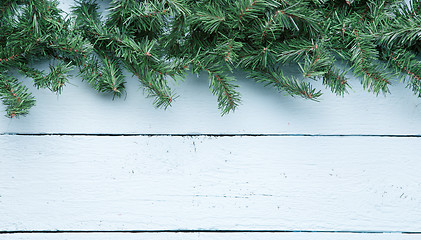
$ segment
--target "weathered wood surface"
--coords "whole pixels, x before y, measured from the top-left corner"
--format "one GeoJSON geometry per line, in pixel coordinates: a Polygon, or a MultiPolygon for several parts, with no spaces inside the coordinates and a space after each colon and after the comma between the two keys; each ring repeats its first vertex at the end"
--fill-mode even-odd
{"type": "MultiPolygon", "coordinates": [[[[243,99],[243,103],[235,113],[221,117],[217,106],[216,97],[212,95],[208,88],[207,77],[205,73],[200,79],[193,75],[189,76],[184,83],[174,87],[179,96],[168,110],[156,109],[152,106],[152,99],[146,99],[135,78],[128,78],[127,97],[112,101],[112,97],[99,94],[75,77],[70,80],[73,85],[68,85],[60,96],[45,90],[32,90],[37,99],[37,105],[31,111],[29,116],[19,119],[0,118],[0,133],[10,132],[27,133],[158,133],[166,134],[173,133],[259,133],[322,134],[421,134],[421,100],[412,94],[410,90],[405,88],[405,84],[397,83],[390,88],[392,94],[378,97],[361,89],[360,82],[354,78],[350,81],[354,91],[342,98],[331,93],[317,82],[313,84],[326,92],[320,102],[316,102],[282,95],[273,90],[256,83],[240,74],[237,74],[243,99]]],[[[0,110],[5,109],[0,105],[0,110]]]]}
{"type": "Polygon", "coordinates": [[[417,240],[421,239],[419,235],[397,234],[366,234],[344,233],[141,233],[137,234],[127,233],[79,233],[73,234],[61,233],[59,234],[26,234],[0,235],[1,240],[74,240],[158,240],[237,240],[252,239],[275,240],[359,240],[417,240]]]}
{"type": "Polygon", "coordinates": [[[421,162],[418,156],[421,143],[421,138],[359,137],[140,137],[0,136],[0,229],[12,231],[19,230],[123,230],[212,229],[265,230],[392,231],[421,231],[421,162]]]}
{"type": "MultiPolygon", "coordinates": [[[[206,74],[199,78],[192,75],[173,87],[180,96],[167,111],[153,108],[151,99],[146,99],[136,80],[128,74],[127,97],[113,101],[110,96],[98,94],[77,77],[71,78],[62,95],[57,96],[47,90],[37,90],[30,86],[37,99],[37,105],[26,118],[11,120],[0,116],[0,231],[69,230],[107,231],[112,230],[175,230],[180,229],[231,230],[283,230],[352,231],[360,233],[249,233],[59,233],[0,234],[0,240],[77,239],[120,240],[143,239],[221,239],[356,240],[381,239],[406,240],[421,239],[421,234],[404,234],[394,233],[372,234],[365,231],[391,232],[396,231],[421,232],[421,156],[421,137],[290,137],[280,136],[247,137],[101,136],[11,136],[7,133],[129,134],[246,134],[406,135],[421,135],[421,100],[402,84],[394,81],[390,95],[377,97],[363,90],[357,79],[349,79],[354,91],[342,98],[330,93],[318,81],[312,84],[325,92],[320,103],[286,96],[245,78],[245,74],[237,73],[243,103],[235,113],[220,118],[215,96],[210,93],[206,74]]],[[[61,6],[68,12],[72,1],[61,1],[61,6]]],[[[108,0],[103,0],[101,7],[103,11],[108,0]]],[[[28,86],[32,84],[29,79],[23,79],[28,86]]]]}

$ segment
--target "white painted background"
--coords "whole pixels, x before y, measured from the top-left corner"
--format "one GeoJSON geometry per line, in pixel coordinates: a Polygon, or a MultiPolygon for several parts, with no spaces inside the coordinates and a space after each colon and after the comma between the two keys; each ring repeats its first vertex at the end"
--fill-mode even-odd
{"type": "MultiPolygon", "coordinates": [[[[210,94],[206,74],[198,78],[192,75],[174,87],[179,97],[167,111],[153,108],[151,99],[146,99],[135,78],[128,77],[127,98],[112,101],[110,96],[97,94],[76,76],[58,97],[47,90],[32,89],[38,103],[27,117],[16,119],[0,118],[0,231],[22,232],[11,234],[0,234],[0,239],[101,239],[283,239],[299,240],[310,239],[342,240],[377,239],[421,239],[421,234],[407,234],[406,232],[421,232],[421,137],[421,118],[420,99],[416,98],[402,83],[397,82],[390,88],[392,95],[378,96],[363,91],[357,79],[349,80],[354,90],[343,98],[330,93],[318,81],[313,84],[325,92],[320,103],[285,96],[245,78],[245,74],[237,73],[243,103],[235,113],[221,117],[217,108],[216,98],[210,94]],[[303,232],[253,232],[129,233],[124,231],[152,231],[156,230],[230,230],[307,231],[303,232]],[[36,231],[87,231],[82,233],[32,233],[36,231]],[[129,136],[98,136],[94,134],[136,134],[129,136]],[[103,231],[121,231],[112,233],[103,231]]],[[[62,3],[64,9],[69,10],[70,1],[62,3]]],[[[30,79],[22,79],[30,86],[30,79]]]]}

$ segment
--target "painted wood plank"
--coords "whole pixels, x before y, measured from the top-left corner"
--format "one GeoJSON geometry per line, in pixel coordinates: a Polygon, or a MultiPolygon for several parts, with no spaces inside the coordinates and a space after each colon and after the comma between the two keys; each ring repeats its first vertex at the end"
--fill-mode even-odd
{"type": "MultiPolygon", "coordinates": [[[[363,90],[357,78],[349,80],[354,91],[342,98],[330,93],[318,81],[313,84],[318,88],[326,91],[320,102],[315,102],[283,95],[271,89],[256,83],[239,73],[237,77],[242,95],[243,103],[235,112],[222,117],[217,107],[216,99],[209,91],[206,73],[199,78],[192,75],[173,89],[180,95],[168,110],[156,109],[152,106],[152,99],[146,99],[136,79],[128,77],[127,96],[113,101],[111,96],[98,94],[78,78],[74,77],[61,95],[57,96],[47,90],[37,90],[32,88],[38,104],[33,108],[28,116],[18,119],[10,119],[0,116],[0,133],[10,132],[27,133],[189,133],[289,133],[320,134],[421,134],[421,111],[420,107],[421,100],[413,95],[410,90],[405,88],[403,83],[396,83],[390,88],[392,94],[385,96],[376,96],[363,90]]],[[[31,85],[27,78],[24,82],[31,85]]],[[[0,112],[5,108],[0,105],[0,112]]]]}
{"type": "Polygon", "coordinates": [[[63,240],[117,240],[195,240],[243,240],[254,239],[277,240],[361,240],[417,240],[421,239],[421,235],[397,234],[364,234],[342,233],[142,233],[138,234],[128,233],[95,233],[69,234],[65,233],[55,234],[29,234],[24,234],[0,235],[0,240],[54,240],[58,239],[63,240]]]}
{"type": "Polygon", "coordinates": [[[217,229],[367,231],[421,231],[421,162],[419,157],[421,138],[355,137],[139,137],[33,136],[0,136],[0,230],[114,230],[217,229]]]}

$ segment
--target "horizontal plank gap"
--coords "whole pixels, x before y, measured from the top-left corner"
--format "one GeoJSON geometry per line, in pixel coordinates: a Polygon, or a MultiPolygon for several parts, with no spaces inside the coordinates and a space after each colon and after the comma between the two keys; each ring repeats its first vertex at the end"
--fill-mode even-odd
{"type": "Polygon", "coordinates": [[[239,133],[227,134],[203,133],[172,133],[168,134],[156,133],[124,133],[120,134],[112,133],[17,133],[10,132],[6,133],[0,133],[0,136],[77,136],[96,137],[125,136],[135,136],[158,137],[166,136],[175,137],[377,137],[400,138],[420,138],[421,134],[356,134],[267,134],[245,133],[237,134],[239,133]]]}
{"type": "Polygon", "coordinates": [[[342,233],[347,234],[351,233],[356,234],[388,234],[392,233],[399,234],[421,234],[421,232],[416,232],[387,231],[324,231],[302,230],[214,230],[192,229],[187,229],[185,230],[53,230],[44,230],[22,231],[0,231],[0,234],[31,234],[35,233],[44,234],[70,233],[342,233]]]}

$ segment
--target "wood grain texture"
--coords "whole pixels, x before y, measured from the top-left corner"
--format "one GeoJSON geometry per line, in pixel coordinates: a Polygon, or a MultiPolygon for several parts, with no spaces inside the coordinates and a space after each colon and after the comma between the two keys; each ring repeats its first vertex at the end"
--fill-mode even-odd
{"type": "Polygon", "coordinates": [[[351,240],[417,240],[421,239],[421,235],[395,234],[357,234],[335,233],[143,233],[139,234],[123,233],[119,233],[71,234],[59,233],[61,234],[22,234],[0,235],[0,240],[73,240],[157,240],[236,240],[260,239],[269,240],[351,240]]]}
{"type": "Polygon", "coordinates": [[[190,229],[226,229],[364,231],[420,231],[421,213],[421,162],[418,158],[421,138],[337,137],[138,137],[0,136],[0,229],[13,231],[18,230],[129,230],[190,229]]]}
{"type": "MultiPolygon", "coordinates": [[[[32,90],[37,99],[37,106],[32,109],[29,116],[18,119],[10,119],[0,116],[0,133],[8,132],[31,133],[164,133],[267,133],[322,134],[421,134],[421,111],[419,107],[421,100],[415,96],[401,83],[391,87],[392,94],[378,97],[363,90],[356,78],[350,81],[355,91],[342,98],[326,91],[320,102],[316,102],[282,95],[272,89],[264,87],[246,78],[244,74],[237,74],[244,103],[234,113],[221,117],[217,105],[216,98],[209,92],[207,78],[205,74],[201,77],[189,76],[184,83],[174,87],[180,96],[168,110],[156,109],[152,106],[152,99],[146,99],[135,78],[128,78],[127,97],[112,101],[110,96],[98,94],[77,78],[70,79],[73,85],[67,86],[59,97],[47,90],[32,90]]],[[[315,85],[320,89],[325,89],[317,81],[315,85]]],[[[30,85],[30,81],[25,81],[30,85]]]]}
{"type": "MultiPolygon", "coordinates": [[[[343,98],[330,93],[318,82],[313,83],[317,88],[325,90],[321,103],[283,95],[270,88],[266,88],[246,78],[245,74],[236,74],[239,81],[243,103],[234,113],[221,117],[217,106],[216,97],[210,93],[206,74],[198,78],[191,75],[182,83],[173,87],[180,96],[168,110],[156,109],[152,106],[152,100],[145,97],[136,79],[128,77],[127,96],[113,101],[111,96],[98,94],[78,78],[73,78],[60,96],[45,90],[32,90],[38,102],[28,116],[18,119],[10,119],[0,116],[0,133],[10,132],[27,133],[180,133],[277,133],[312,134],[421,134],[421,111],[419,107],[421,101],[400,83],[391,87],[392,94],[378,97],[363,90],[357,78],[349,80],[354,90],[343,98]]],[[[28,79],[24,82],[31,85],[28,79]]],[[[0,111],[5,107],[0,106],[0,111]]]]}

